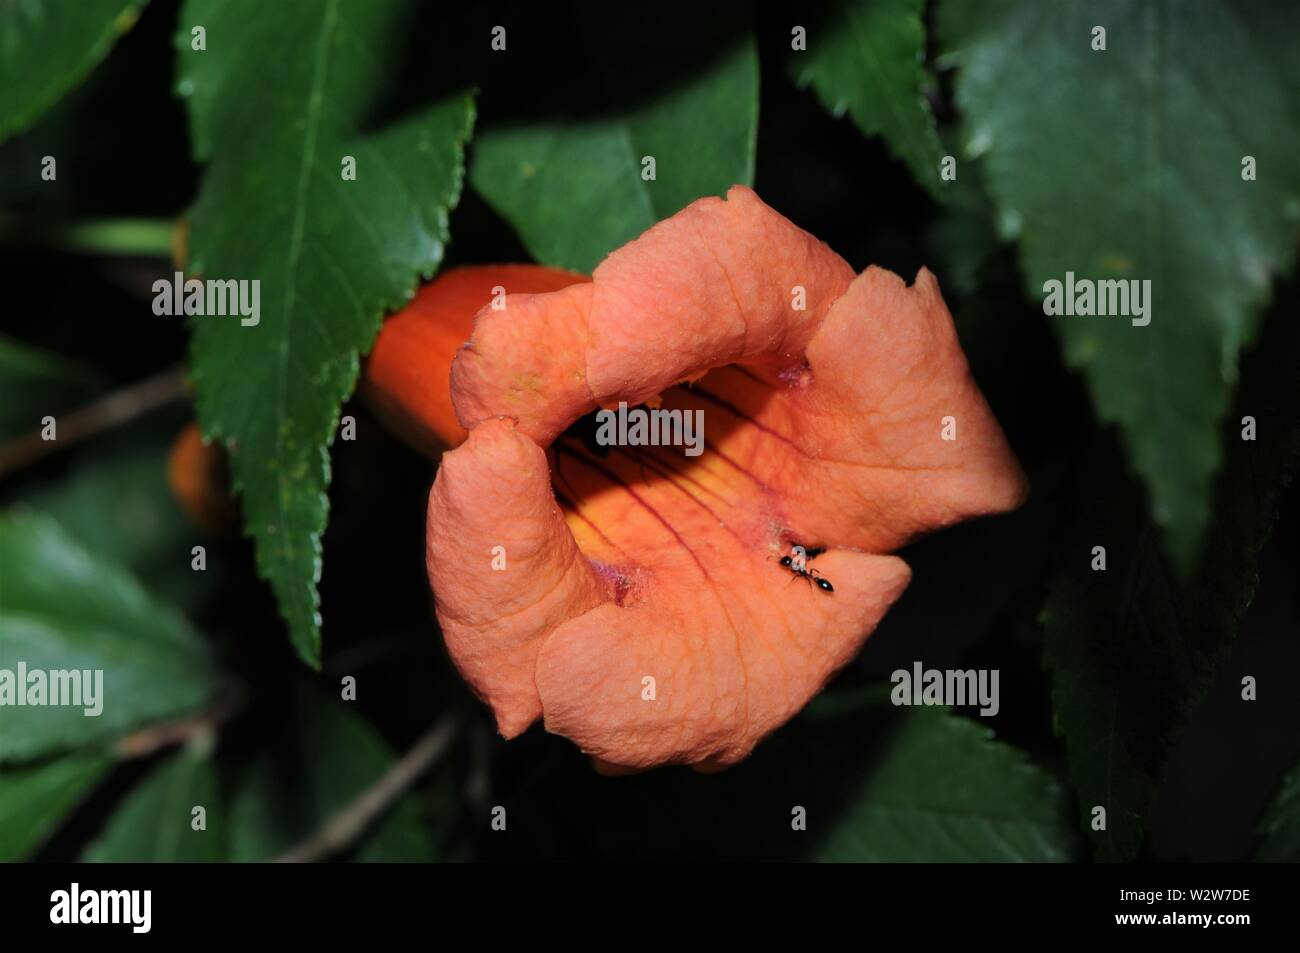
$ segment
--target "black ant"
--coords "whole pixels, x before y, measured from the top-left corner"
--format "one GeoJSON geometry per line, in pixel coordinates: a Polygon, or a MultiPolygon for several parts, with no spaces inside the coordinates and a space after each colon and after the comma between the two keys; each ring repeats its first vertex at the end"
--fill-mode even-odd
{"type": "Polygon", "coordinates": [[[800,564],[796,564],[794,555],[786,555],[780,558],[780,564],[794,573],[792,579],[801,577],[815,585],[824,592],[833,593],[834,589],[829,580],[822,576],[818,571],[807,566],[807,561],[825,550],[817,549],[804,552],[802,547],[796,546],[794,551],[801,556],[800,564]]]}

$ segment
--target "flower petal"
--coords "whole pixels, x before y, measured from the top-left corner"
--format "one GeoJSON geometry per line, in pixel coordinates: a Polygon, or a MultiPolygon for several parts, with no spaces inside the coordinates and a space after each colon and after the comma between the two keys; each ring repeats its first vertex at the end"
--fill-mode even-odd
{"type": "Polygon", "coordinates": [[[549,444],[569,423],[591,410],[595,402],[587,382],[586,325],[591,308],[592,284],[579,284],[551,294],[507,294],[504,311],[482,310],[476,321],[472,338],[459,353],[451,369],[451,390],[457,416],[469,428],[478,421],[506,415],[519,422],[520,429],[543,445],[549,444]]]}
{"type": "Polygon", "coordinates": [[[899,558],[833,550],[818,557],[817,566],[834,584],[834,594],[826,593],[738,546],[720,556],[706,582],[692,571],[656,570],[656,579],[640,605],[621,607],[606,603],[558,627],[543,644],[536,669],[547,730],[564,735],[607,765],[638,768],[672,762],[719,768],[743,760],[760,740],[799,711],[856,652],[910,580],[910,570],[899,558]]]}
{"type": "Polygon", "coordinates": [[[605,588],[587,559],[581,556],[552,494],[545,453],[508,420],[491,420],[476,426],[463,446],[444,454],[428,503],[427,567],[446,644],[453,661],[478,694],[492,705],[501,733],[510,738],[524,731],[542,712],[533,676],[539,644],[561,622],[594,607],[607,597],[605,588]]]}
{"type": "Polygon", "coordinates": [[[414,446],[433,457],[446,447],[459,445],[466,437],[466,429],[459,424],[450,401],[450,370],[458,349],[471,337],[474,316],[494,299],[494,288],[530,293],[555,291],[590,279],[575,273],[533,265],[509,264],[462,267],[442,272],[436,281],[422,287],[407,306],[386,321],[368,359],[362,387],[365,396],[388,425],[414,446]]]}
{"type": "Polygon", "coordinates": [[[592,285],[517,303],[508,297],[506,310],[480,312],[471,343],[452,366],[452,396],[462,425],[503,414],[517,418],[523,431],[545,446],[583,413],[624,400],[633,405],[651,399],[675,383],[699,377],[711,368],[737,362],[757,364],[772,374],[802,361],[803,351],[829,307],[853,281],[853,270],[834,252],[761,202],[751,190],[736,185],[726,199],[700,199],[610,255],[594,272],[592,285]]]}
{"type": "Polygon", "coordinates": [[[925,533],[967,518],[1012,510],[1023,501],[1028,488],[1024,475],[972,376],[933,275],[923,268],[911,288],[890,271],[869,267],[834,304],[806,350],[807,367],[775,388],[735,367],[719,370],[692,392],[705,398],[713,449],[744,470],[782,502],[792,537],[811,543],[852,547],[875,552],[889,552],[925,533]]]}

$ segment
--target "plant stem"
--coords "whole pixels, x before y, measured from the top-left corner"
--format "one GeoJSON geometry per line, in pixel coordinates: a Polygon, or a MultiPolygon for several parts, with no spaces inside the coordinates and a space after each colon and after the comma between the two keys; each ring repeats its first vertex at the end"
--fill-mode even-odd
{"type": "Polygon", "coordinates": [[[242,685],[231,683],[209,708],[192,715],[175,720],[147,726],[118,739],[115,748],[119,757],[133,759],[146,757],[165,747],[187,743],[204,734],[213,734],[223,724],[241,711],[247,701],[247,692],[242,685]]]}
{"type": "Polygon", "coordinates": [[[314,833],[276,859],[277,863],[313,862],[323,860],[349,846],[441,757],[458,733],[459,723],[455,715],[449,715],[439,720],[395,763],[352,802],[333,815],[314,833]]]}
{"type": "Polygon", "coordinates": [[[179,366],[108,394],[85,407],[57,418],[57,440],[44,440],[39,429],[0,446],[0,477],[32,463],[57,449],[71,445],[87,437],[129,422],[150,411],[183,397],[185,393],[185,371],[179,366]]]}
{"type": "Polygon", "coordinates": [[[171,221],[143,219],[111,219],[98,221],[89,221],[60,230],[52,235],[53,243],[66,250],[105,255],[126,255],[156,257],[170,259],[174,225],[171,221]]]}
{"type": "Polygon", "coordinates": [[[111,256],[136,256],[171,259],[175,224],[171,220],[131,218],[92,220],[64,226],[43,226],[40,222],[17,216],[0,215],[0,243],[5,245],[38,246],[88,254],[111,256]]]}

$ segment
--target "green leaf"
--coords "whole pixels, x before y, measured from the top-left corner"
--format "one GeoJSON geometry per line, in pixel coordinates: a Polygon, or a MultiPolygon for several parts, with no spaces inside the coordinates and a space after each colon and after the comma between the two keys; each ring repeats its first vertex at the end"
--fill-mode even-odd
{"type": "Polygon", "coordinates": [[[204,644],[182,616],[154,600],[128,572],[89,553],[49,517],[32,513],[0,515],[0,578],[3,582],[3,598],[0,602],[0,679],[6,671],[14,701],[7,704],[0,726],[0,762],[37,758],[121,734],[131,728],[189,711],[203,704],[214,688],[214,667],[204,644]],[[20,664],[29,673],[62,670],[91,673],[86,688],[99,683],[98,698],[82,698],[84,705],[17,705],[20,664]],[[101,708],[97,715],[86,715],[86,709],[101,708]]]}
{"type": "Polygon", "coordinates": [[[56,0],[14,0],[0,5],[0,140],[26,128],[79,82],[104,58],[118,38],[133,26],[146,0],[81,0],[75,4],[56,0]]]}
{"type": "Polygon", "coordinates": [[[633,21],[619,21],[563,53],[564,63],[581,78],[574,89],[554,90],[537,76],[539,105],[523,120],[484,126],[476,140],[469,178],[474,188],[516,230],[531,255],[544,264],[590,273],[603,257],[701,196],[724,194],[734,184],[752,184],[758,115],[758,62],[756,44],[747,30],[721,41],[710,28],[695,24],[685,36],[677,24],[655,24],[640,16],[633,21]],[[654,157],[654,181],[643,179],[643,157],[654,157]],[[592,99],[606,109],[589,112],[592,99]]]}
{"type": "MultiPolygon", "coordinates": [[[[1271,26],[1225,2],[1175,6],[1111,0],[1086,5],[1063,2],[966,4],[949,0],[940,7],[940,33],[950,62],[959,65],[955,92],[966,121],[968,156],[981,155],[1005,233],[1018,234],[1030,299],[1043,301],[1045,281],[1076,278],[1150,281],[1149,326],[1135,327],[1128,317],[1045,316],[1059,334],[1067,364],[1083,373],[1100,419],[1119,426],[1130,461],[1149,489],[1155,516],[1176,569],[1185,579],[1195,566],[1211,516],[1212,479],[1222,463],[1218,429],[1230,404],[1239,350],[1253,339],[1274,278],[1293,267],[1300,210],[1300,124],[1288,101],[1288,79],[1266,54],[1271,26]],[[1242,181],[1244,156],[1257,159],[1258,181],[1242,181]],[[1093,51],[1093,27],[1106,28],[1106,51],[1093,51]]],[[[1300,33],[1300,10],[1291,4],[1289,37],[1300,33]]]]}
{"type": "Polygon", "coordinates": [[[189,98],[196,156],[210,161],[192,217],[191,268],[209,278],[260,281],[260,321],[244,327],[239,317],[196,317],[191,360],[200,419],[207,435],[224,440],[231,449],[234,486],[242,494],[246,528],[256,542],[259,573],[272,584],[296,650],[309,665],[319,665],[320,540],[328,515],[329,456],[341,406],[356,384],[360,354],[370,347],[385,312],[409,301],[420,277],[430,278],[443,256],[449,209],[457,202],[462,175],[462,151],[474,118],[471,97],[456,94],[377,132],[363,131],[390,85],[392,45],[402,38],[411,5],[390,0],[362,3],[321,2],[304,7],[251,1],[191,0],[183,7],[179,32],[179,93],[189,98]],[[191,50],[190,23],[206,27],[206,51],[191,50]],[[344,157],[356,159],[356,181],[342,178],[344,157]]]}
{"type": "Polygon", "coordinates": [[[51,516],[95,556],[116,563],[136,575],[149,591],[183,609],[191,608],[212,591],[214,582],[220,577],[220,567],[210,563],[206,572],[194,572],[190,563],[192,545],[206,541],[203,533],[194,528],[174,497],[167,480],[168,444],[160,435],[99,451],[60,480],[40,487],[22,497],[24,504],[51,516]]]}
{"type": "Polygon", "coordinates": [[[1281,782],[1261,822],[1260,832],[1264,837],[1258,849],[1255,859],[1262,862],[1300,862],[1300,765],[1291,769],[1281,782]]]}
{"type": "MultiPolygon", "coordinates": [[[[382,738],[343,701],[303,690],[292,710],[281,720],[271,748],[239,775],[231,805],[231,859],[237,862],[270,860],[316,832],[334,813],[347,806],[391,766],[394,756],[382,738]]],[[[408,793],[374,824],[350,858],[360,861],[422,861],[432,859],[432,834],[422,819],[415,799],[408,793]]]]}
{"type": "Polygon", "coordinates": [[[896,727],[849,805],[819,845],[814,858],[826,861],[921,862],[1058,862],[1072,859],[1073,842],[1065,793],[1051,775],[1029,763],[1019,750],[993,739],[993,732],[972,720],[943,710],[915,709],[891,721],[896,727]]]}
{"type": "Polygon", "coordinates": [[[1145,496],[1126,472],[1114,448],[1093,449],[1060,507],[1071,517],[1060,542],[1066,562],[1051,580],[1043,614],[1045,661],[1053,675],[1053,704],[1057,731],[1065,737],[1070,774],[1078,794],[1082,820],[1100,860],[1134,859],[1140,849],[1145,820],[1171,750],[1228,651],[1257,584],[1256,555],[1271,531],[1281,494],[1294,473],[1300,453],[1300,329],[1293,324],[1294,300],[1279,309],[1246,363],[1234,421],[1226,429],[1228,456],[1217,488],[1214,521],[1205,558],[1192,580],[1181,585],[1158,544],[1145,496]],[[1090,825],[1094,805],[1106,808],[1107,830],[1093,832],[1090,825]],[[1106,547],[1106,571],[1092,570],[1094,546],[1106,547]],[[1256,440],[1243,440],[1241,418],[1254,417],[1256,440]]]}
{"type": "Polygon", "coordinates": [[[43,416],[56,415],[71,403],[91,395],[99,382],[97,375],[91,370],[48,351],[34,347],[4,335],[0,335],[0,440],[39,430],[43,416]]]}
{"type": "Polygon", "coordinates": [[[935,82],[924,65],[926,37],[923,20],[924,0],[838,0],[826,20],[809,27],[806,51],[792,51],[787,65],[799,88],[812,87],[823,107],[838,119],[847,112],[864,136],[882,136],[892,153],[906,164],[918,182],[935,198],[944,194],[939,167],[943,154],[934,116],[925,93],[935,82]]]}
{"type": "Polygon", "coordinates": [[[24,860],[44,843],[64,819],[88,794],[109,770],[112,761],[105,753],[94,751],[84,751],[40,762],[21,764],[0,764],[0,862],[6,863],[24,860]]]}
{"type": "Polygon", "coordinates": [[[84,851],[82,859],[89,862],[210,862],[224,859],[224,821],[216,768],[205,753],[187,749],[168,758],[134,788],[109,820],[105,829],[84,851]],[[192,810],[196,806],[204,808],[205,829],[194,830],[192,810]]]}
{"type": "MultiPolygon", "coordinates": [[[[945,295],[962,302],[988,294],[981,281],[986,270],[1006,246],[999,240],[995,219],[995,211],[988,196],[979,162],[966,162],[957,180],[946,184],[946,201],[939,213],[926,229],[927,243],[934,258],[932,268],[941,276],[945,295]]],[[[1001,313],[1005,306],[1005,300],[987,302],[991,308],[1001,313]]],[[[1018,299],[1020,291],[1014,285],[1010,292],[1018,299]]]]}

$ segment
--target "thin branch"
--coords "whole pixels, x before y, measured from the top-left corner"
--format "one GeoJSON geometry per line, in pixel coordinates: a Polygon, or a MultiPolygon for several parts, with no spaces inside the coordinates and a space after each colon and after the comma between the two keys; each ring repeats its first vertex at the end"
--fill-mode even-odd
{"type": "Polygon", "coordinates": [[[134,759],[148,756],[164,747],[183,744],[198,736],[215,730],[243,709],[248,697],[246,691],[240,686],[232,685],[207,709],[181,719],[150,725],[122,737],[115,744],[116,754],[125,759],[134,759]]]}
{"type": "Polygon", "coordinates": [[[459,723],[455,716],[449,715],[438,722],[424,735],[390,768],[348,805],[330,817],[316,832],[276,859],[278,863],[315,862],[325,859],[349,846],[441,757],[458,733],[459,723]]]}
{"type": "Polygon", "coordinates": [[[0,477],[28,465],[57,450],[104,431],[129,422],[151,411],[185,396],[185,375],[183,367],[178,366],[113,392],[76,411],[57,417],[57,440],[44,440],[39,429],[0,446],[0,477]]]}

